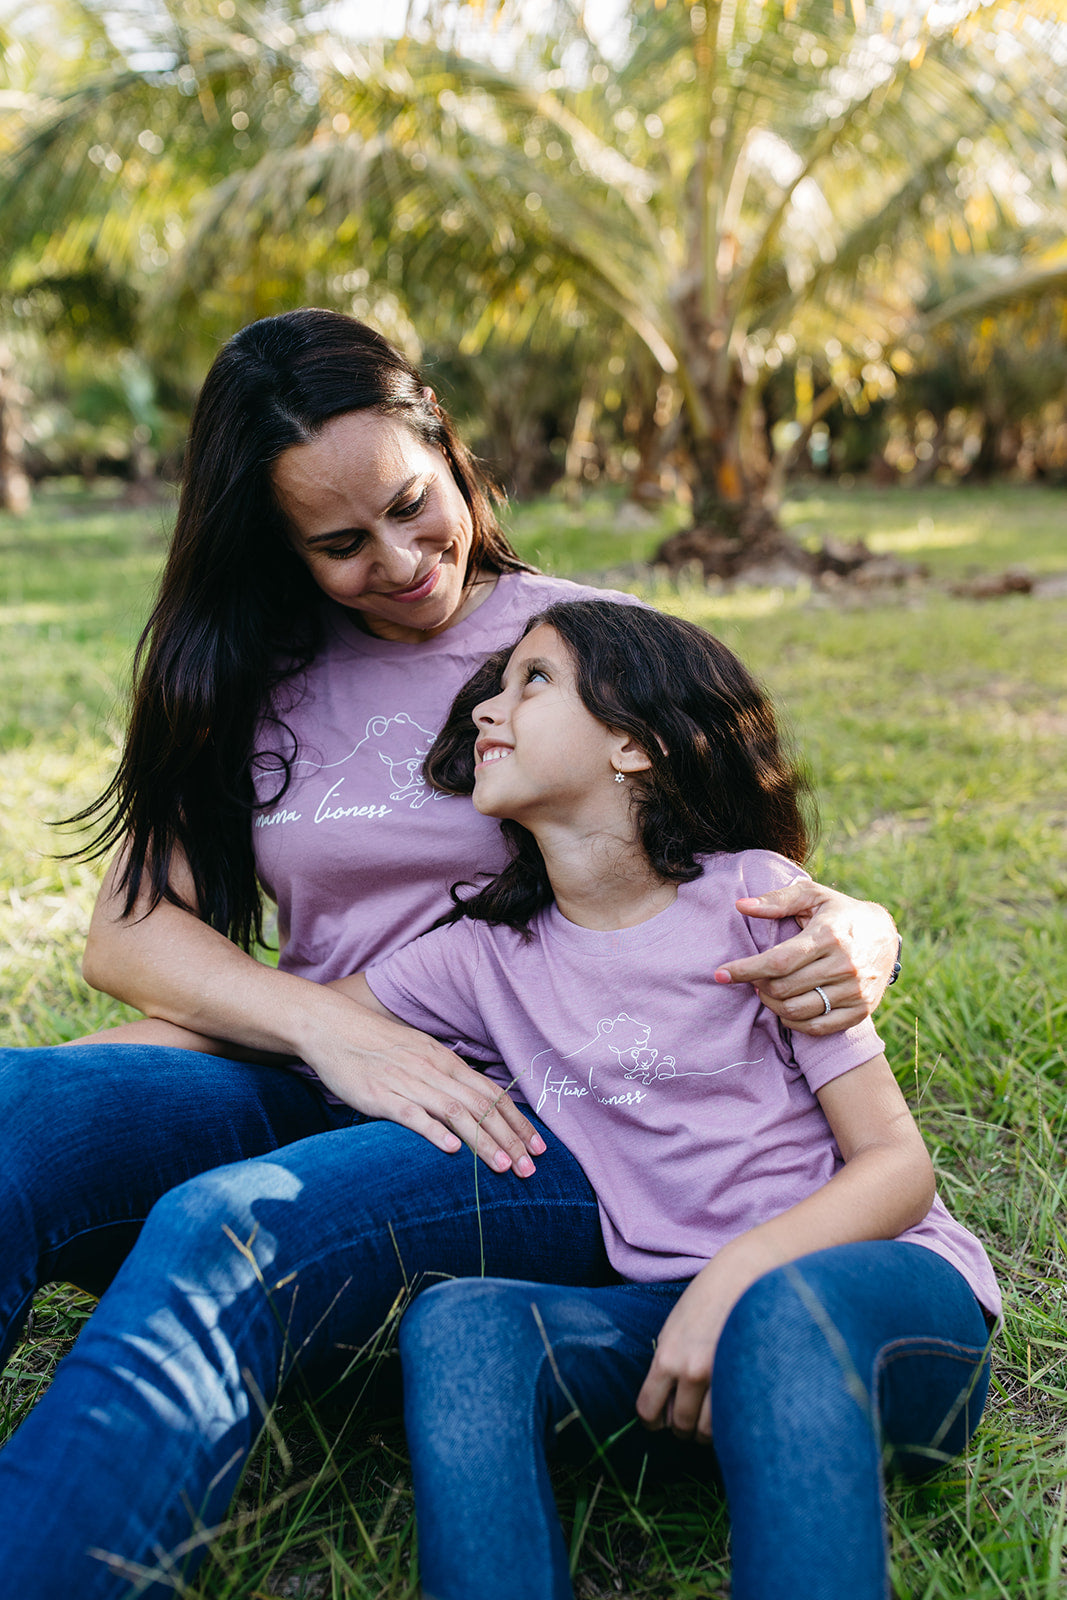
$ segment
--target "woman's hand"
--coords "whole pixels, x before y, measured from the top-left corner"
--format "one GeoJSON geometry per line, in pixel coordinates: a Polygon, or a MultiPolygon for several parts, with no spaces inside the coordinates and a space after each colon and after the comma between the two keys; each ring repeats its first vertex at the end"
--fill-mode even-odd
{"type": "MultiPolygon", "coordinates": [[[[127,1025],[126,1042],[168,1043],[251,1062],[304,1060],[347,1105],[411,1128],[443,1150],[456,1152],[464,1141],[494,1170],[529,1176],[545,1143],[507,1095],[438,1043],[399,1022],[381,1009],[360,977],[327,986],[268,966],[242,951],[190,911],[165,901],[150,910],[141,902],[129,917],[122,913],[121,858],[110,867],[94,911],[83,968],[88,983],[143,1011],[146,1021],[127,1025]]],[[[172,883],[191,903],[192,883],[188,868],[178,857],[172,865],[172,883]]]]}
{"type": "Polygon", "coordinates": [[[898,935],[891,915],[878,904],[857,900],[802,877],[792,884],[761,896],[737,900],[737,909],[744,915],[770,918],[795,917],[803,931],[760,955],[723,964],[715,973],[716,982],[749,982],[755,987],[761,999],[787,1026],[801,1033],[819,1036],[837,1033],[866,1019],[880,1002],[891,976],[898,949],[898,935]],[[830,1011],[815,989],[821,987],[830,1011]]]}
{"type": "Polygon", "coordinates": [[[505,1092],[433,1038],[400,1022],[381,1006],[360,975],[322,988],[323,1003],[311,1009],[299,1038],[299,1055],[345,1103],[373,1118],[386,1119],[410,1128],[449,1154],[466,1145],[497,1173],[511,1169],[518,1177],[528,1177],[536,1170],[530,1156],[542,1154],[546,1147],[540,1135],[505,1092]]]}

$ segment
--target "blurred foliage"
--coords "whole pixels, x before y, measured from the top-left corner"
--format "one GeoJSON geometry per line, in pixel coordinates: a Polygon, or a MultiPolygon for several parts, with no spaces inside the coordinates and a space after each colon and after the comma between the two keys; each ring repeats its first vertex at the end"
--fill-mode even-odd
{"type": "MultiPolygon", "coordinates": [[[[998,364],[967,353],[999,342],[1023,392],[1050,366],[1010,333],[1067,284],[1066,28],[1056,5],[967,3],[948,9],[847,5],[841,0],[741,0],[731,5],[629,0],[609,37],[595,38],[572,3],[530,7],[411,0],[404,38],[355,38],[304,1],[45,0],[0,36],[0,319],[35,335],[62,366],[71,349],[134,349],[152,382],[157,416],[126,419],[168,453],[161,417],[181,414],[219,341],[243,321],[309,301],[353,310],[447,377],[458,410],[476,419],[475,440],[520,493],[539,489],[562,471],[572,481],[628,472],[653,495],[686,470],[700,511],[775,503],[783,475],[800,461],[857,462],[887,409],[903,420],[915,463],[913,417],[982,409],[989,438],[1016,423],[1017,408],[990,403],[998,364]],[[936,409],[919,400],[916,374],[951,384],[986,371],[990,384],[936,409]]],[[[68,411],[81,409],[75,362],[68,377],[68,411]]]]}

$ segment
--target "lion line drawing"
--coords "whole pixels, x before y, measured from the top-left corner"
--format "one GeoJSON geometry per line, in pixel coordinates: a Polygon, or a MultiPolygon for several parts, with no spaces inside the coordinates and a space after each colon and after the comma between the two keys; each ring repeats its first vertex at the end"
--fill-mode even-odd
{"type": "Polygon", "coordinates": [[[588,1095],[602,1105],[634,1105],[642,1103],[655,1083],[685,1076],[713,1076],[740,1066],[759,1065],[763,1057],[702,1071],[679,1071],[675,1056],[662,1053],[652,1042],[652,1025],[638,1020],[625,1011],[598,1021],[595,1036],[566,1057],[553,1050],[543,1051],[531,1061],[531,1076],[542,1075],[542,1087],[535,1111],[540,1112],[548,1100],[554,1100],[560,1110],[564,1099],[582,1099],[588,1095]]]}

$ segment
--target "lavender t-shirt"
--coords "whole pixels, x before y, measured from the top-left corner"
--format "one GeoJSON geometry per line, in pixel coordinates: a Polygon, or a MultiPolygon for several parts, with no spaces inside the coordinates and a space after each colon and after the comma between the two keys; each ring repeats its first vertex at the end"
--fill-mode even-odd
{"type": "Polygon", "coordinates": [[[427,929],[450,907],[449,886],[501,868],[506,858],[497,821],[481,816],[467,797],[446,797],[429,788],[421,773],[422,762],[457,692],[492,651],[514,643],[530,617],[556,601],[601,598],[637,603],[630,596],[588,588],[539,574],[502,574],[489,598],[459,624],[418,645],[388,641],[364,632],[344,607],[328,604],[324,647],[304,674],[279,689],[274,707],[297,741],[292,781],[281,801],[270,801],[280,785],[272,751],[291,752],[292,744],[269,719],[260,727],[253,773],[261,808],[253,819],[256,871],[267,894],[277,902],[281,968],[322,983],[358,971],[427,929]]]}
{"type": "MultiPolygon", "coordinates": [[[[428,933],[366,973],[373,992],[392,1013],[484,1065],[489,1077],[514,1087],[577,1157],[597,1194],[607,1252],[617,1271],[630,1280],[650,1282],[692,1277],[730,1239],[785,1210],[825,1184],[843,1163],[814,1091],[881,1052],[882,1045],[871,1022],[824,1039],[789,1033],[746,984],[716,986],[711,975],[722,961],[757,952],[796,931],[795,924],[741,917],[734,899],[780,887],[801,875],[799,867],[767,851],[708,857],[702,877],[680,887],[673,906],[633,928],[604,933],[577,927],[551,906],[535,919],[530,943],[510,929],[468,920],[428,933]]],[[[959,1269],[987,1310],[998,1315],[1001,1300],[982,1245],[936,1201],[924,1220],[900,1236],[938,1252],[959,1269]]]]}

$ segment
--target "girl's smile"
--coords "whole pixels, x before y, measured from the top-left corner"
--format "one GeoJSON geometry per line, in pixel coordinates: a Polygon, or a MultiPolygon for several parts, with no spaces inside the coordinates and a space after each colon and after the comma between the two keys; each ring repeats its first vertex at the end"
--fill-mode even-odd
{"type": "Polygon", "coordinates": [[[531,827],[536,820],[575,821],[598,830],[629,812],[629,792],[613,783],[613,767],[634,770],[634,754],[640,766],[648,763],[624,735],[598,722],[579,697],[571,655],[557,631],[543,623],[534,628],[513,651],[504,672],[500,694],[476,706],[473,716],[477,728],[474,803],[484,814],[510,818],[531,827]],[[621,805],[613,804],[612,790],[621,805]]]}
{"type": "Polygon", "coordinates": [[[476,751],[479,762],[483,765],[506,758],[511,754],[511,747],[486,741],[477,741],[476,751]]]}

